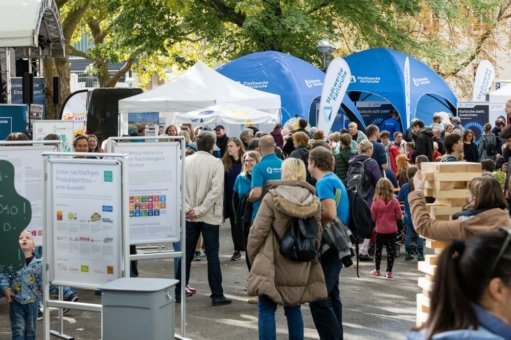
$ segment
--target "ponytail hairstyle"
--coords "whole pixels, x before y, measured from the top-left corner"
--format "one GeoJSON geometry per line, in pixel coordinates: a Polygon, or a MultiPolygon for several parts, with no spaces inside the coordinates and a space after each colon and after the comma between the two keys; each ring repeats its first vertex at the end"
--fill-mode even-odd
{"type": "Polygon", "coordinates": [[[478,329],[479,323],[477,316],[472,304],[480,304],[484,294],[491,280],[499,277],[507,287],[511,287],[511,246],[509,242],[511,237],[511,230],[502,228],[501,231],[477,234],[467,241],[454,240],[450,245],[445,248],[439,257],[435,276],[428,321],[419,329],[426,329],[426,339],[430,339],[435,335],[443,332],[469,328],[478,329]]]}

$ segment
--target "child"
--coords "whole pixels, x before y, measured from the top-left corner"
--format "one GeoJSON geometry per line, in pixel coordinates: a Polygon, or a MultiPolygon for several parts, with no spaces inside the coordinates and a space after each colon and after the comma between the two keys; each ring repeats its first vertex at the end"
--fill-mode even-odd
{"type": "Polygon", "coordinates": [[[392,270],[395,254],[395,248],[397,233],[397,225],[396,220],[402,218],[402,214],[399,203],[394,196],[392,183],[387,178],[381,178],[377,183],[375,191],[375,195],[371,207],[371,214],[372,218],[376,223],[375,229],[376,233],[375,264],[375,268],[370,274],[380,277],[380,264],[382,255],[383,245],[385,244],[387,252],[387,263],[386,278],[392,278],[392,270]]]}
{"type": "Polygon", "coordinates": [[[417,236],[417,242],[418,261],[424,261],[423,248],[423,239],[418,236],[415,231],[413,225],[411,217],[410,206],[408,199],[408,193],[414,190],[413,183],[413,178],[418,170],[418,166],[410,166],[407,172],[408,182],[402,186],[400,191],[398,195],[398,199],[400,202],[404,202],[404,221],[406,226],[405,247],[406,254],[404,259],[407,261],[413,260],[414,258],[411,253],[411,246],[412,236],[415,235],[417,236]]]}
{"type": "Polygon", "coordinates": [[[413,142],[407,142],[406,145],[406,155],[410,164],[414,164],[415,158],[415,143],[413,142]]]}
{"type": "Polygon", "coordinates": [[[35,339],[39,303],[40,299],[40,293],[42,289],[42,260],[34,256],[35,244],[33,237],[29,232],[24,231],[20,234],[19,241],[20,247],[25,256],[26,262],[26,266],[18,271],[13,273],[0,275],[0,288],[5,295],[6,301],[10,303],[10,312],[12,339],[35,339]]]}

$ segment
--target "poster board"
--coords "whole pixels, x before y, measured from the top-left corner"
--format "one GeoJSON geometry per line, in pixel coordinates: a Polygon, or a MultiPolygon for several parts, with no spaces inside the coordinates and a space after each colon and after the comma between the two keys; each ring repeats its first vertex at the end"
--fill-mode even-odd
{"type": "Polygon", "coordinates": [[[74,121],[49,120],[43,120],[39,121],[33,121],[33,140],[37,141],[41,141],[46,136],[53,133],[59,135],[61,139],[61,151],[66,152],[72,152],[73,148],[74,132],[74,121]]]}
{"type": "Polygon", "coordinates": [[[15,172],[14,177],[14,184],[16,192],[30,202],[32,214],[30,222],[25,229],[31,233],[37,246],[41,246],[43,242],[44,206],[44,197],[43,193],[44,185],[44,173],[43,164],[41,160],[41,154],[44,152],[58,151],[56,146],[46,145],[48,146],[28,146],[18,145],[14,147],[5,147],[3,144],[0,148],[0,160],[6,160],[12,164],[15,172]]]}
{"type": "Polygon", "coordinates": [[[46,189],[50,215],[47,219],[51,227],[46,238],[50,240],[50,273],[49,277],[52,284],[86,288],[96,288],[105,283],[122,277],[123,246],[122,227],[123,223],[122,176],[122,163],[117,160],[102,160],[53,158],[48,160],[47,167],[48,181],[46,189]]]}
{"type": "Polygon", "coordinates": [[[493,125],[491,126],[494,127],[495,126],[495,122],[498,118],[500,116],[506,117],[505,108],[506,103],[490,103],[489,116],[489,123],[493,125]]]}
{"type": "Polygon", "coordinates": [[[355,105],[363,119],[366,125],[375,125],[379,126],[383,121],[389,117],[389,112],[394,109],[393,105],[389,102],[385,101],[356,101],[355,105]]]}
{"type": "Polygon", "coordinates": [[[5,140],[8,135],[13,132],[19,132],[26,133],[27,109],[27,105],[0,104],[0,140],[5,140]]]}
{"type": "Polygon", "coordinates": [[[128,165],[129,181],[128,185],[129,201],[130,244],[138,244],[164,242],[177,242],[180,238],[180,204],[181,199],[180,184],[180,144],[176,142],[163,142],[155,143],[149,142],[137,143],[130,142],[122,143],[112,141],[112,152],[128,155],[128,165]]]}
{"type": "Polygon", "coordinates": [[[490,106],[489,102],[458,102],[458,109],[457,107],[458,117],[460,118],[462,126],[466,129],[470,129],[474,132],[474,136],[476,141],[480,139],[480,135],[484,134],[484,124],[490,122],[489,120],[490,106]]]}

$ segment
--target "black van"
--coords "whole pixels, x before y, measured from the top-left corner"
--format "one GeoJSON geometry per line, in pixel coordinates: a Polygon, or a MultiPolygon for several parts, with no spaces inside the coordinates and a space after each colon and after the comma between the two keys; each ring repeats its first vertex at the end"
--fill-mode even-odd
{"type": "Polygon", "coordinates": [[[86,135],[93,134],[97,136],[100,144],[106,139],[113,136],[118,136],[118,118],[119,114],[118,105],[119,100],[143,93],[142,88],[98,88],[88,92],[87,106],[86,129],[86,135]]]}

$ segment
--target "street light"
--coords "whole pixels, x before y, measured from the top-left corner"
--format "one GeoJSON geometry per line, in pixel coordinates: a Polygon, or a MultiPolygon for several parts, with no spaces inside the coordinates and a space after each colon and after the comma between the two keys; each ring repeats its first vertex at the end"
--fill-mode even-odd
{"type": "Polygon", "coordinates": [[[318,43],[316,47],[319,52],[323,55],[323,64],[324,70],[326,73],[327,65],[326,60],[327,56],[331,55],[335,50],[335,48],[332,43],[325,39],[321,39],[318,43]]]}

